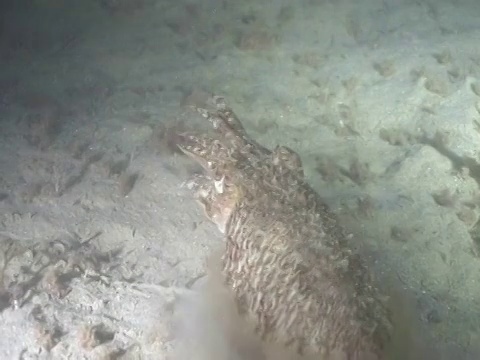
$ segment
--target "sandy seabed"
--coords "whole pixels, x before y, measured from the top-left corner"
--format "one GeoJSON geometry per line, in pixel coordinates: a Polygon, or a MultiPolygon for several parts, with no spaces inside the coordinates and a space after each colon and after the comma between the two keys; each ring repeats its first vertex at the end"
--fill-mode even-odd
{"type": "MultiPolygon", "coordinates": [[[[337,212],[349,231],[357,236],[379,279],[395,278],[412,297],[416,315],[445,359],[478,359],[480,339],[480,154],[480,22],[480,3],[473,1],[296,1],[202,1],[118,0],[90,1],[36,0],[2,5],[0,43],[0,243],[1,253],[0,314],[0,359],[174,359],[180,341],[174,327],[178,299],[193,294],[192,288],[205,273],[205,259],[223,241],[215,228],[207,222],[188,190],[180,186],[197,169],[174,149],[174,132],[197,126],[199,120],[187,107],[208,92],[225,96],[254,138],[266,145],[287,144],[302,156],[309,181],[337,212]]],[[[185,318],[200,329],[187,334],[209,331],[210,325],[193,316],[185,318]]]]}

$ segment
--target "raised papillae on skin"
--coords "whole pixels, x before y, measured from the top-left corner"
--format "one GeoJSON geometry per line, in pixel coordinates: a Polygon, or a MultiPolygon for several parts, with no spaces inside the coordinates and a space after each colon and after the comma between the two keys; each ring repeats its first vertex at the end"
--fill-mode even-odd
{"type": "Polygon", "coordinates": [[[304,178],[302,163],[298,154],[289,148],[280,146],[271,151],[250,138],[239,120],[220,96],[210,97],[207,106],[195,109],[213,126],[216,136],[184,134],[180,136],[179,148],[202,166],[205,171],[190,181],[190,186],[209,219],[216,224],[225,237],[225,245],[222,257],[222,274],[226,287],[232,294],[240,315],[251,324],[255,332],[266,343],[280,345],[307,359],[387,359],[385,352],[393,332],[392,317],[385,297],[378,289],[360,255],[353,251],[352,241],[339,225],[336,217],[304,178]]]}

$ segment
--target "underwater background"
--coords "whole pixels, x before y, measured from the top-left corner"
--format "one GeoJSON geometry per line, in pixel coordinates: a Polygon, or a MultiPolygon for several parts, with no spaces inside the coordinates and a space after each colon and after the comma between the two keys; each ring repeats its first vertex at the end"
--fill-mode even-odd
{"type": "MultiPolygon", "coordinates": [[[[287,145],[301,155],[309,183],[319,192],[359,242],[358,247],[384,285],[394,284],[416,315],[405,326],[420,327],[419,342],[428,342],[439,354],[432,359],[480,359],[480,87],[480,2],[473,0],[382,0],[349,1],[321,0],[276,1],[183,0],[3,0],[0,6],[0,329],[0,359],[172,359],[181,340],[175,336],[175,305],[205,273],[205,259],[223,240],[181,184],[197,168],[176,149],[175,134],[197,127],[199,121],[188,109],[212,93],[224,96],[254,139],[266,146],[287,145]]],[[[185,321],[201,328],[187,333],[193,337],[210,330],[209,320],[182,315],[185,321]]],[[[212,347],[222,342],[212,335],[212,347]]]]}

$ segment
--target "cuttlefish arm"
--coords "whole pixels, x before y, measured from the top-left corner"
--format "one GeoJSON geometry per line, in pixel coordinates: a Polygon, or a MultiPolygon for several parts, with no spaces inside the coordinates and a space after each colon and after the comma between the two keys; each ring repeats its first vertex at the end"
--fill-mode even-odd
{"type": "Polygon", "coordinates": [[[208,174],[212,176],[218,175],[218,171],[224,167],[225,163],[231,159],[230,152],[228,148],[219,140],[206,136],[199,136],[185,133],[178,135],[177,146],[182,152],[201,166],[206,172],[208,174]]]}
{"type": "Polygon", "coordinates": [[[194,191],[195,198],[203,210],[207,218],[215,224],[222,233],[225,233],[227,223],[240,196],[239,188],[231,181],[230,173],[234,168],[234,159],[229,156],[229,153],[222,143],[210,138],[191,135],[183,135],[177,147],[205,169],[205,174],[195,176],[186,183],[187,187],[194,191]]]}
{"type": "Polygon", "coordinates": [[[223,97],[219,96],[213,96],[207,100],[207,105],[205,108],[201,107],[194,107],[194,109],[204,117],[211,125],[216,132],[224,139],[228,142],[230,147],[235,150],[244,153],[249,153],[257,155],[267,155],[272,152],[258,143],[248,135],[243,125],[232,109],[226,104],[223,97]]]}

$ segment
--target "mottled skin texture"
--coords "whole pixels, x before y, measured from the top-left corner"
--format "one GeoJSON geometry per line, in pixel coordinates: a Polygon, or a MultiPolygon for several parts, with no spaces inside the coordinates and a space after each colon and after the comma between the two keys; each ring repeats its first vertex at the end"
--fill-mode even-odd
{"type": "Polygon", "coordinates": [[[205,173],[189,182],[206,214],[224,234],[226,247],[222,259],[223,274],[226,285],[232,292],[241,315],[253,324],[254,329],[265,342],[285,346],[297,353],[313,359],[384,359],[383,350],[390,338],[392,325],[385,301],[375,286],[360,257],[351,250],[351,242],[337,222],[336,218],[319,196],[304,179],[302,164],[298,154],[286,147],[277,147],[272,152],[249,138],[239,120],[221,97],[212,97],[207,107],[197,109],[216,131],[216,136],[182,134],[179,147],[204,167],[205,173]]]}

